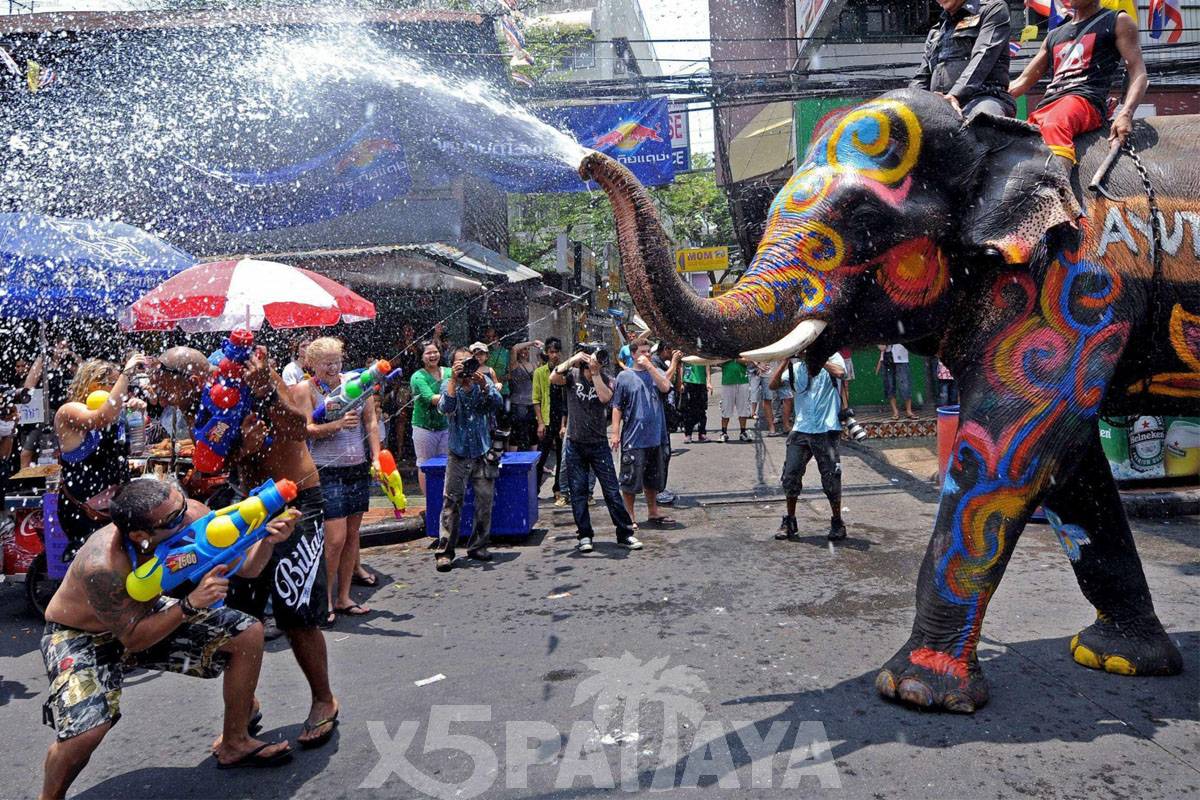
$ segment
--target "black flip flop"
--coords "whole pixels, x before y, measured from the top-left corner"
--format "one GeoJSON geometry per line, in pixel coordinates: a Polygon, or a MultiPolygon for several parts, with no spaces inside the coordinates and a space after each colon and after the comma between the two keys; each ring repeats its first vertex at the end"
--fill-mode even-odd
{"type": "Polygon", "coordinates": [[[280,766],[292,760],[293,752],[290,747],[273,755],[260,757],[259,754],[265,749],[280,743],[272,742],[260,746],[233,762],[227,763],[221,763],[218,758],[217,768],[221,770],[244,768],[271,768],[280,766]]]}
{"type": "Polygon", "coordinates": [[[247,730],[248,734],[253,737],[262,729],[262,721],[263,715],[260,707],[249,720],[247,730]]]}
{"type": "Polygon", "coordinates": [[[353,585],[369,587],[374,587],[378,585],[378,576],[373,573],[368,573],[368,577],[365,578],[356,573],[352,577],[351,581],[353,585]]]}
{"type": "Polygon", "coordinates": [[[663,516],[647,518],[646,523],[648,527],[660,529],[674,527],[678,525],[678,521],[665,515],[663,516]]]}
{"type": "Polygon", "coordinates": [[[334,613],[338,615],[343,615],[353,617],[365,616],[374,612],[357,603],[354,603],[348,606],[334,609],[334,613]],[[353,611],[353,609],[358,609],[358,611],[353,611]]]}
{"type": "Polygon", "coordinates": [[[310,723],[306,721],[302,724],[302,733],[308,733],[325,725],[329,725],[329,729],[323,734],[311,740],[306,740],[298,739],[297,742],[302,749],[316,749],[326,744],[333,735],[339,724],[338,718],[341,708],[337,708],[332,715],[316,723],[310,723]]]}
{"type": "Polygon", "coordinates": [[[337,620],[337,615],[336,610],[332,610],[327,613],[326,618],[322,621],[318,622],[318,628],[325,630],[333,628],[337,620]]]}

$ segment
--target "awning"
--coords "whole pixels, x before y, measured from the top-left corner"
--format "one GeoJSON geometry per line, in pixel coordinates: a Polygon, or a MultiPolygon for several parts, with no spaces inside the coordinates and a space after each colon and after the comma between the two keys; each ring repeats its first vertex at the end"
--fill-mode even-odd
{"type": "Polygon", "coordinates": [[[539,273],[481,245],[469,242],[384,245],[355,248],[336,248],[254,254],[255,258],[276,261],[315,270],[336,280],[361,286],[423,290],[437,289],[476,292],[485,290],[484,284],[517,283],[541,278],[539,273]]]}
{"type": "Polygon", "coordinates": [[[793,103],[789,101],[768,104],[734,137],[729,146],[730,181],[734,183],[772,173],[786,166],[793,158],[793,103]]]}
{"type": "Polygon", "coordinates": [[[496,281],[502,280],[512,283],[541,278],[540,273],[474,242],[436,243],[402,245],[395,248],[404,251],[417,252],[496,281]]]}

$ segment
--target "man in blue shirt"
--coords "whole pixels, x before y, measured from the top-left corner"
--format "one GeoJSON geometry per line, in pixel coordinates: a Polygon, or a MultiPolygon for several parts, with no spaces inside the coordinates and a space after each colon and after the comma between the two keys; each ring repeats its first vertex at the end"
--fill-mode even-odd
{"type": "Polygon", "coordinates": [[[613,407],[610,447],[615,451],[620,448],[619,482],[624,502],[630,516],[634,519],[634,504],[637,494],[644,491],[649,512],[647,524],[652,527],[675,527],[676,521],[660,513],[656,495],[666,486],[669,445],[663,403],[660,396],[670,393],[671,385],[666,375],[655,367],[650,356],[650,344],[643,339],[631,344],[634,355],[634,366],[618,374],[611,403],[613,407]]]}
{"type": "Polygon", "coordinates": [[[475,506],[472,535],[467,547],[468,558],[489,562],[493,558],[487,549],[495,481],[499,472],[499,452],[492,449],[491,422],[492,414],[503,406],[503,398],[491,380],[476,368],[468,373],[464,367],[467,361],[477,364],[468,349],[460,348],[454,352],[451,378],[442,384],[438,409],[448,420],[449,440],[439,538],[435,552],[435,565],[438,572],[449,572],[452,567],[460,531],[461,512],[468,479],[474,488],[475,506]]]}
{"type": "Polygon", "coordinates": [[[780,389],[789,371],[794,389],[794,416],[793,431],[788,435],[782,482],[786,496],[787,510],[775,538],[782,540],[794,538],[799,531],[794,512],[809,458],[815,458],[821,478],[822,488],[830,503],[832,514],[828,539],[834,541],[846,538],[846,528],[841,516],[841,475],[838,444],[842,429],[839,418],[840,396],[834,380],[845,376],[845,362],[835,352],[816,376],[810,377],[804,363],[793,365],[790,359],[784,359],[776,368],[770,380],[770,389],[780,389]]]}

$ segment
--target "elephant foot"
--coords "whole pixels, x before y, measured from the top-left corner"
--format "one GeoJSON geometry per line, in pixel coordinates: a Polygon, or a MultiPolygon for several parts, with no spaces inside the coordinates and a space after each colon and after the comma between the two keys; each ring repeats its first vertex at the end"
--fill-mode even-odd
{"type": "Polygon", "coordinates": [[[968,658],[959,657],[925,646],[914,637],[887,662],[878,674],[875,683],[876,689],[883,697],[920,709],[961,713],[972,713],[986,704],[989,696],[987,683],[973,654],[968,658]]]}
{"type": "Polygon", "coordinates": [[[1121,626],[1102,616],[1098,616],[1096,622],[1079,632],[1070,642],[1070,650],[1074,661],[1086,667],[1126,676],[1163,676],[1179,674],[1182,670],[1181,654],[1155,618],[1151,626],[1121,626]]]}

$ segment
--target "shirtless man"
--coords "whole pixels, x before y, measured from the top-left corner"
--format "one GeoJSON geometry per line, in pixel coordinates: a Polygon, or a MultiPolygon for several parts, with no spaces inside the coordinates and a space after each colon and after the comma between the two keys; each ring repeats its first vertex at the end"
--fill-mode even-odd
{"type": "MultiPolygon", "coordinates": [[[[214,569],[181,601],[160,596],[149,602],[137,602],[128,595],[125,583],[135,557],[139,566],[150,558],[156,546],[208,512],[203,504],[186,498],[175,485],[145,477],[124,484],[109,505],[113,523],[95,532],[83,544],[47,608],[41,648],[50,680],[50,693],[42,717],[58,733],[45,758],[42,798],[62,798],[120,715],[119,703],[125,670],[136,668],[174,672],[209,679],[224,672],[224,730],[215,753],[220,767],[278,766],[292,757],[288,742],[267,743],[251,737],[248,730],[263,651],[263,626],[247,614],[227,607],[211,608],[226,596],[229,583],[224,565],[214,569]]],[[[268,524],[269,535],[249,551],[239,574],[256,575],[266,566],[275,545],[290,537],[300,513],[289,509],[268,524]]]]}
{"type": "MultiPolygon", "coordinates": [[[[297,742],[304,748],[320,747],[330,739],[337,725],[338,705],[329,686],[327,648],[319,624],[327,615],[322,515],[323,505],[319,477],[307,447],[307,419],[291,395],[295,387],[288,387],[259,351],[250,357],[243,375],[254,396],[255,412],[247,415],[242,427],[242,443],[229,455],[239,477],[243,493],[269,479],[292,479],[300,490],[295,504],[303,515],[288,543],[277,549],[257,580],[234,579],[231,584],[229,605],[262,620],[269,599],[277,626],[287,635],[293,653],[309,685],[311,694],[310,711],[297,742]],[[272,438],[270,446],[265,445],[268,430],[272,438]]],[[[151,373],[152,384],[161,403],[176,405],[192,423],[212,367],[202,352],[180,346],[163,352],[151,373]]]]}

